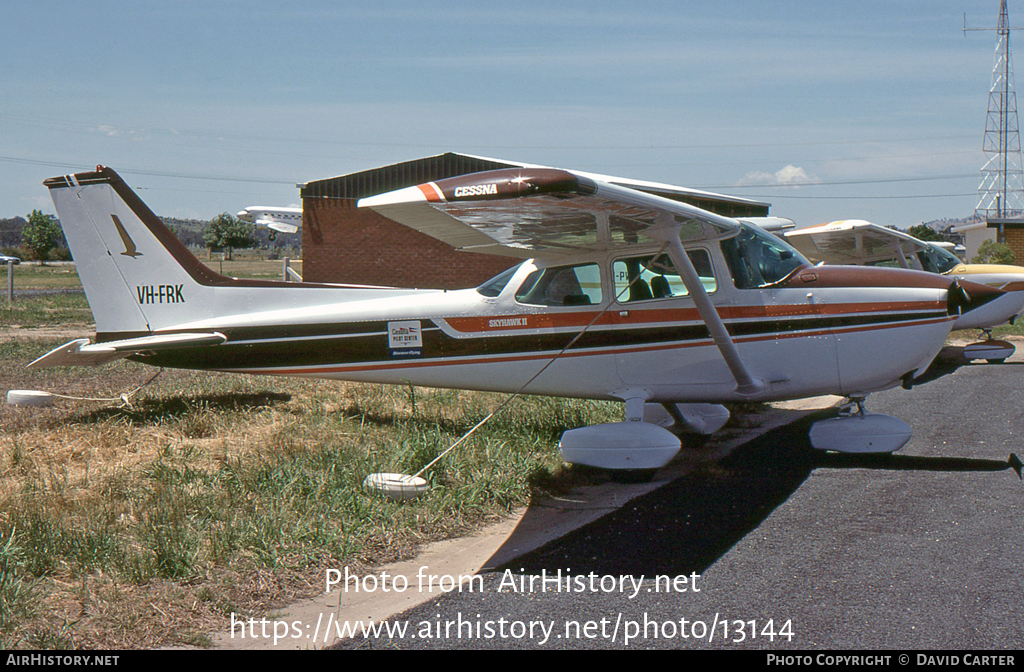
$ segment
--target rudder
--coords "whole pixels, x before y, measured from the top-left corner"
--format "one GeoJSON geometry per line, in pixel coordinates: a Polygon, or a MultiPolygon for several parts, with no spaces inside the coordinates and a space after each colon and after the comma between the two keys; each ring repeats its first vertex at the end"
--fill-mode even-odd
{"type": "Polygon", "coordinates": [[[201,297],[210,287],[228,279],[211,271],[200,263],[113,170],[99,166],[96,171],[48,179],[44,183],[49,189],[96,322],[97,333],[118,338],[138,335],[202,317],[204,302],[201,297]]]}

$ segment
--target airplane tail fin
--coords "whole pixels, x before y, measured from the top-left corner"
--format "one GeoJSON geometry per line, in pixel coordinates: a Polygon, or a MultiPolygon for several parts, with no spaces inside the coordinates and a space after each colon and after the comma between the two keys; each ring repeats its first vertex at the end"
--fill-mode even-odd
{"type": "MultiPolygon", "coordinates": [[[[113,170],[100,166],[94,171],[52,178],[43,181],[52,197],[96,323],[98,341],[137,344],[140,338],[159,333],[217,330],[225,319],[238,323],[259,312],[298,310],[330,304],[369,301],[433,291],[346,284],[297,283],[281,281],[228,278],[209,269],[189,251],[113,170]]],[[[159,342],[161,348],[174,346],[178,341],[159,342]]]]}
{"type": "Polygon", "coordinates": [[[96,322],[97,333],[109,337],[124,338],[152,332],[163,327],[202,319],[213,303],[203,301],[203,294],[232,280],[209,270],[186,248],[113,170],[99,166],[96,171],[46,179],[43,184],[49,189],[96,322]]]}

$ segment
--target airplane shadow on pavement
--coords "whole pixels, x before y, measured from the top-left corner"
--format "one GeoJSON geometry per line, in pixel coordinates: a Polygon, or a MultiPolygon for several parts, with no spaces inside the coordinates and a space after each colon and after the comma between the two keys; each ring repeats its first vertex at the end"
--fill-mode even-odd
{"type": "Polygon", "coordinates": [[[807,438],[810,423],[832,413],[817,413],[790,425],[771,431],[719,461],[705,463],[658,489],[633,499],[624,506],[595,521],[495,569],[502,572],[505,568],[528,574],[569,568],[573,574],[621,575],[677,575],[701,572],[758,525],[802,484],[814,467],[813,454],[807,438]]]}
{"type": "Polygon", "coordinates": [[[776,429],[748,443],[718,462],[706,463],[658,489],[634,499],[618,510],[492,570],[530,574],[561,569],[571,574],[624,575],[680,575],[703,572],[756,527],[793,494],[815,469],[864,469],[969,472],[1014,469],[1020,477],[1022,464],[1015,454],[1007,461],[949,457],[929,457],[881,454],[867,455],[828,453],[812,449],[807,435],[812,422],[836,415],[832,408],[776,429]]]}

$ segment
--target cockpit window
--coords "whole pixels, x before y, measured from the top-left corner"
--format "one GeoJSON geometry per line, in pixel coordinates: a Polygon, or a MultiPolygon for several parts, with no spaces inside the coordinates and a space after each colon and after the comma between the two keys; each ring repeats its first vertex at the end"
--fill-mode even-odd
{"type": "Polygon", "coordinates": [[[486,297],[497,297],[503,290],[519,268],[521,264],[513,267],[503,272],[476,288],[476,291],[486,297]]]}
{"type": "Polygon", "coordinates": [[[917,255],[923,270],[934,273],[944,273],[952,269],[962,263],[960,259],[950,252],[942,248],[930,244],[927,249],[920,252],[917,255]]]}
{"type": "Polygon", "coordinates": [[[584,264],[575,266],[563,266],[540,269],[530,274],[516,292],[515,297],[518,302],[529,304],[555,306],[572,306],[600,304],[602,300],[600,272],[598,264],[584,264]]]}
{"type": "Polygon", "coordinates": [[[754,226],[743,224],[741,231],[738,235],[722,241],[721,247],[735,285],[741,289],[764,287],[782,280],[796,269],[809,263],[799,252],[782,240],[754,226]]]}

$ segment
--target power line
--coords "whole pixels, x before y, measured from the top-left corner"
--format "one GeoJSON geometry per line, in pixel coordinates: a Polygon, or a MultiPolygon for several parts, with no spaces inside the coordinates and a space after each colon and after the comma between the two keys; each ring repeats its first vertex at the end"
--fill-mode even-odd
{"type": "Polygon", "coordinates": [[[885,184],[911,182],[974,178],[974,174],[960,174],[956,175],[931,176],[911,178],[871,178],[856,180],[828,181],[814,181],[770,184],[760,183],[706,186],[693,187],[698,189],[717,190],[748,188],[785,188],[866,184],[885,184]]]}
{"type": "Polygon", "coordinates": [[[921,199],[960,198],[970,196],[976,196],[975,192],[963,194],[935,194],[913,195],[876,196],[797,196],[777,194],[769,195],[748,195],[749,198],[780,199],[821,200],[888,200],[921,199]]]}
{"type": "MultiPolygon", "coordinates": [[[[288,179],[261,177],[245,177],[195,174],[166,171],[158,171],[118,167],[119,173],[159,177],[164,177],[186,179],[194,179],[208,181],[222,181],[265,184],[285,184],[292,185],[296,184],[296,180],[288,179]]],[[[92,170],[94,166],[66,162],[48,161],[16,157],[0,156],[0,162],[5,162],[54,167],[78,171],[92,170]]]]}

